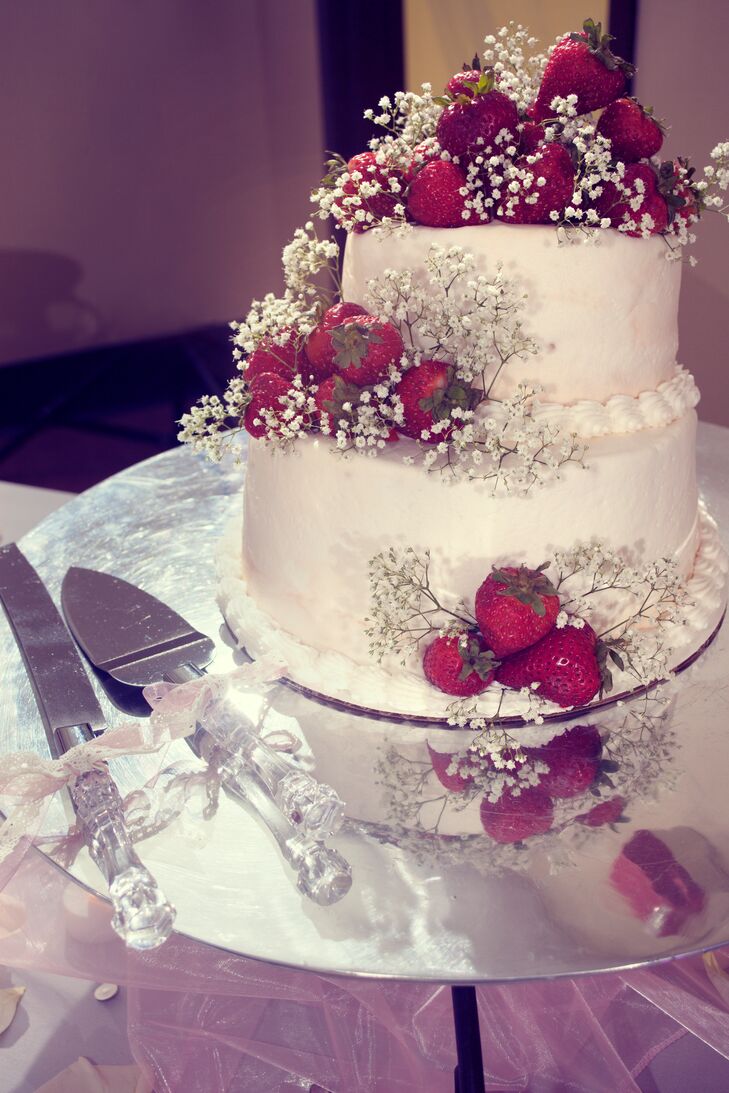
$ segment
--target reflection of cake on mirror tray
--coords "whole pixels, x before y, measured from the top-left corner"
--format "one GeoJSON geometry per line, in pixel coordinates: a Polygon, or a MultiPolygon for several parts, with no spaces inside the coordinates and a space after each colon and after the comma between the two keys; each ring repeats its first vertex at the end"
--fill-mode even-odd
{"type": "MultiPolygon", "coordinates": [[[[236,370],[224,400],[205,398],[182,421],[181,438],[218,459],[237,429],[249,434],[242,522],[227,534],[222,553],[221,606],[241,645],[254,658],[271,651],[286,665],[290,680],[337,703],[474,730],[492,761],[508,756],[499,720],[524,720],[550,744],[549,718],[661,680],[704,646],[720,624],[726,600],[726,556],[697,490],[695,456],[697,387],[677,360],[679,287],[699,222],[726,213],[729,143],[716,145],[708,167],[696,172],[684,158],[663,159],[664,126],[626,91],[631,68],[613,53],[599,26],[589,20],[542,55],[533,55],[526,31],[513,27],[485,40],[485,52],[450,79],[444,92],[399,93],[367,113],[376,136],[348,162],[334,158],[314,197],[315,215],[283,250],[285,294],[254,302],[246,320],[232,325],[236,370]]],[[[543,770],[529,790],[550,802],[543,770]]],[[[440,781],[465,777],[448,759],[440,781]]],[[[595,740],[584,770],[599,767],[595,740]]]]}

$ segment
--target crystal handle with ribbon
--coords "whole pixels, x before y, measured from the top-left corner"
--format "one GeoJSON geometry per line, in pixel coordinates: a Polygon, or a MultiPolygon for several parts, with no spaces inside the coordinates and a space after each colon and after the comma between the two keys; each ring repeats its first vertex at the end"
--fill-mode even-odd
{"type": "MultiPolygon", "coordinates": [[[[106,879],[113,908],[112,927],[129,948],[141,950],[156,948],[170,936],[175,918],[175,910],[167,901],[155,880],[137,856],[126,826],[123,803],[118,788],[104,764],[79,774],[68,786],[75,813],[91,857],[106,879]]],[[[59,752],[64,753],[74,746],[94,739],[94,734],[86,724],[55,730],[59,752]]]]}
{"type": "Polygon", "coordinates": [[[224,749],[221,750],[216,739],[201,726],[192,739],[193,748],[204,759],[218,768],[222,782],[228,791],[250,805],[275,839],[284,858],[297,873],[297,888],[307,897],[321,906],[329,906],[341,900],[351,888],[352,880],[351,867],[340,853],[317,840],[287,820],[256,774],[224,749]]]}
{"type": "MultiPolygon", "coordinates": [[[[276,752],[254,731],[243,724],[239,713],[230,707],[221,699],[213,699],[199,716],[199,723],[229,757],[226,769],[229,786],[238,777],[244,778],[250,770],[254,771],[268,791],[286,820],[315,840],[323,840],[340,829],[344,816],[344,805],[334,789],[295,767],[276,752]]],[[[205,674],[192,665],[186,665],[165,674],[165,680],[174,683],[182,683],[205,674]]]]}

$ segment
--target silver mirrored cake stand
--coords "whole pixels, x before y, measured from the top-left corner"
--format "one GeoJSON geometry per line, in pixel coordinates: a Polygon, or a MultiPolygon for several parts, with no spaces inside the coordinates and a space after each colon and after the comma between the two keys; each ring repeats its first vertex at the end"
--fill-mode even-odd
{"type": "MultiPolygon", "coordinates": [[[[177,930],[193,939],[243,956],[325,974],[455,983],[454,1004],[461,1049],[476,1072],[475,1000],[467,985],[585,974],[645,965],[729,944],[729,810],[726,806],[729,742],[729,627],[724,626],[702,656],[680,677],[670,706],[671,746],[665,757],[666,769],[646,797],[636,794],[629,804],[630,824],[592,829],[562,852],[501,848],[497,857],[486,835],[452,838],[350,819],[333,843],[353,865],[352,891],[334,907],[320,908],[300,896],[268,830],[238,804],[224,797],[213,819],[198,821],[184,843],[174,825],[143,841],[139,852],[177,908],[177,930]],[[635,917],[609,883],[610,866],[633,831],[647,828],[681,846],[681,864],[701,878],[707,895],[705,908],[675,933],[662,938],[635,917]]],[[[216,466],[179,448],[131,468],[94,487],[51,515],[22,540],[21,546],[58,602],[61,579],[71,564],[107,570],[159,596],[217,642],[213,672],[224,672],[241,660],[216,605],[216,577],[212,560],[221,531],[238,509],[244,467],[216,466]]],[[[46,741],[28,679],[5,618],[0,616],[0,754],[32,748],[45,755],[46,741]]],[[[700,487],[725,541],[729,541],[729,430],[702,424],[698,448],[700,487]]],[[[154,756],[116,759],[111,768],[124,794],[144,784],[160,767],[154,756]]],[[[317,700],[281,687],[286,712],[303,726],[319,723],[317,700]]],[[[69,876],[103,897],[102,881],[84,850],[68,870],[69,876]]],[[[354,712],[341,713],[349,733],[382,731],[383,725],[354,712]]],[[[130,719],[98,684],[100,702],[110,725],[130,719]]],[[[68,817],[60,798],[48,809],[45,831],[63,830],[68,817]]],[[[177,742],[165,761],[184,764],[191,754],[185,742],[177,742]]],[[[421,731],[417,728],[391,722],[389,740],[421,731]]]]}

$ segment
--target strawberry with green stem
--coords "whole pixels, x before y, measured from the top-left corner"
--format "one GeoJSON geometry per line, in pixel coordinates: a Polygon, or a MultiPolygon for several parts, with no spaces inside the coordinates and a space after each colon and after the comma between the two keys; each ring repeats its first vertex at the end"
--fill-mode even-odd
{"type": "Polygon", "coordinates": [[[627,164],[644,159],[649,159],[658,154],[663,142],[666,127],[654,117],[652,109],[642,106],[635,98],[627,97],[615,100],[607,106],[601,115],[596,127],[596,133],[611,140],[611,153],[613,159],[627,164]]]}
{"type": "Polygon", "coordinates": [[[393,324],[371,315],[354,315],[346,318],[331,331],[335,369],[344,379],[360,387],[378,383],[388,376],[391,366],[398,366],[404,350],[403,340],[398,330],[393,324]]]}
{"type": "Polygon", "coordinates": [[[524,649],[541,639],[553,628],[560,609],[560,600],[557,590],[546,573],[550,563],[546,562],[532,570],[525,565],[495,568],[477,590],[475,602],[475,613],[479,628],[489,646],[500,659],[524,649]]]}
{"type": "Polygon", "coordinates": [[[498,663],[481,636],[477,631],[467,631],[459,633],[438,636],[426,648],[423,658],[423,671],[429,682],[438,689],[450,695],[465,697],[483,693],[493,680],[498,663]]]}
{"type": "Polygon", "coordinates": [[[440,146],[452,156],[458,157],[462,163],[467,163],[476,157],[495,151],[501,142],[505,145],[516,141],[519,121],[517,107],[513,100],[495,87],[496,79],[493,70],[485,70],[478,73],[478,80],[464,80],[461,73],[454,75],[450,84],[457,92],[453,101],[443,100],[447,102],[438,120],[436,133],[440,146]]]}
{"type": "Polygon", "coordinates": [[[533,120],[540,122],[553,116],[552,102],[556,97],[565,98],[573,94],[577,96],[576,110],[579,116],[605,106],[622,95],[628,80],[634,73],[635,67],[613,53],[610,47],[612,36],[602,33],[601,24],[586,18],[581,32],[570,33],[555,46],[547,63],[536,100],[530,111],[533,120]]]}
{"type": "Polygon", "coordinates": [[[397,428],[407,436],[428,443],[436,443],[447,438],[457,423],[457,418],[452,418],[452,412],[455,408],[462,412],[473,410],[481,400],[481,394],[458,377],[454,366],[438,360],[425,360],[407,370],[393,391],[402,403],[403,421],[397,428]]]}

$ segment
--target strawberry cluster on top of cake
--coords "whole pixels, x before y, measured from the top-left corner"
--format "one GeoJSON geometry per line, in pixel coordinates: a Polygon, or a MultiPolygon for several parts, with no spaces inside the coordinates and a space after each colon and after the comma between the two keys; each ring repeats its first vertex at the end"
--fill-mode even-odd
{"type": "Polygon", "coordinates": [[[551,224],[588,229],[616,229],[632,236],[663,235],[671,249],[691,241],[690,229],[704,209],[725,208],[716,186],[726,168],[726,146],[715,148],[716,167],[698,181],[685,158],[659,161],[665,129],[650,109],[625,93],[634,68],[611,50],[611,38],[590,18],[581,29],[560,39],[546,55],[528,55],[535,42],[521,29],[486,38],[487,51],[450,78],[443,94],[435,97],[427,84],[420,95],[402,93],[380,101],[380,111],[365,114],[387,132],[371,141],[369,148],[348,160],[331,159],[328,174],[314,197],[324,217],[332,216],[339,226],[358,233],[382,225],[414,224],[446,229],[495,221],[513,224],[551,224]]]}
{"type": "MultiPolygon", "coordinates": [[[[237,372],[223,398],[206,397],[181,420],[180,438],[218,459],[232,431],[240,427],[276,447],[286,447],[307,433],[330,435],[339,451],[376,455],[404,435],[428,449],[418,457],[427,468],[484,479],[519,493],[555,475],[564,462],[581,461],[585,449],[574,434],[537,420],[533,408],[536,384],[516,385],[513,395],[498,406],[493,387],[511,361],[540,351],[522,327],[525,290],[498,271],[487,278],[449,232],[442,247],[434,240],[426,259],[426,290],[406,271],[385,269],[367,284],[367,309],[343,299],[337,234],[321,239],[310,221],[283,250],[285,293],[255,301],[245,321],[233,324],[237,372]]],[[[597,241],[606,230],[639,237],[661,234],[668,258],[679,259],[696,221],[705,209],[727,214],[723,193],[729,188],[729,143],[717,145],[700,179],[684,158],[659,161],[664,131],[648,109],[624,94],[631,67],[614,54],[599,24],[587,19],[582,30],[563,37],[547,55],[532,55],[533,40],[520,27],[486,38],[486,51],[449,80],[444,94],[400,92],[365,114],[384,131],[348,163],[334,159],[322,185],[313,195],[320,218],[349,233],[417,230],[418,225],[444,229],[491,223],[553,226],[558,242],[597,241]]]]}

